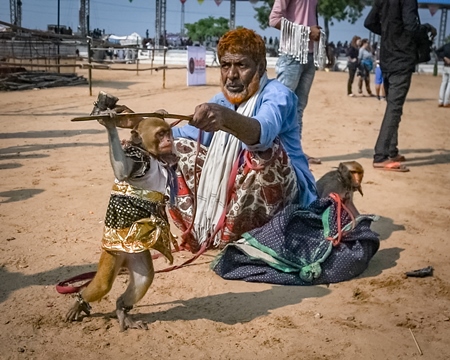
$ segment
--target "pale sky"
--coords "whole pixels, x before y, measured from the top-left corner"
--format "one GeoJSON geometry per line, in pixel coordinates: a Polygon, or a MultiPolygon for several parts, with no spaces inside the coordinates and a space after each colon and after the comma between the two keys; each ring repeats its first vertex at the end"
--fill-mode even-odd
{"type": "MultiPolygon", "coordinates": [[[[103,30],[108,34],[114,34],[120,36],[128,35],[135,32],[144,37],[147,28],[151,37],[155,34],[155,0],[135,0],[131,3],[127,0],[90,0],[90,29],[99,28],[103,30]]],[[[22,0],[22,26],[26,28],[46,30],[48,24],[57,24],[57,18],[58,0],[22,0]]],[[[186,0],[185,5],[185,23],[192,23],[209,16],[230,18],[230,2],[225,0],[217,7],[215,0],[204,0],[202,4],[195,0],[186,0]]],[[[259,28],[259,24],[254,18],[256,12],[250,2],[244,1],[237,1],[236,10],[236,26],[243,26],[253,29],[266,38],[279,36],[278,30],[270,28],[264,31],[259,28]]],[[[350,41],[354,34],[363,37],[369,37],[369,32],[363,26],[364,19],[370,9],[368,7],[355,25],[347,22],[339,22],[330,28],[330,41],[350,41]]],[[[78,17],[80,4],[79,0],[59,0],[60,8],[60,24],[76,29],[78,25],[78,17]]],[[[167,0],[166,29],[168,33],[179,33],[181,28],[181,2],[177,0],[167,0]]],[[[430,23],[439,30],[441,10],[432,17],[428,9],[420,9],[421,23],[430,23]]],[[[9,0],[0,0],[0,20],[10,23],[10,15],[9,0]]],[[[446,33],[450,35],[450,26],[447,25],[446,33]]],[[[319,23],[323,26],[323,20],[319,18],[319,23]]],[[[254,6],[262,6],[261,1],[254,6]]]]}

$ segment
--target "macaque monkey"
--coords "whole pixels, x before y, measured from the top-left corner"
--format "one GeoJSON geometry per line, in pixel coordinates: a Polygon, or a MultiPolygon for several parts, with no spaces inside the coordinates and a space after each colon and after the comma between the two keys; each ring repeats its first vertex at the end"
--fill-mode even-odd
{"type": "Polygon", "coordinates": [[[167,216],[165,212],[166,190],[171,173],[162,159],[173,154],[173,141],[170,125],[160,118],[146,118],[136,123],[131,132],[131,139],[122,144],[119,138],[115,119],[113,115],[107,120],[98,120],[108,131],[110,159],[116,180],[113,186],[106,214],[102,243],[102,250],[96,275],[86,288],[77,294],[75,303],[71,306],[65,317],[65,321],[77,321],[83,311],[89,316],[91,308],[89,302],[98,301],[109,292],[121,268],[126,268],[130,276],[126,291],[116,300],[116,312],[121,332],[129,328],[147,329],[147,325],[141,321],[135,321],[127,314],[137,302],[142,299],[151,285],[154,277],[154,270],[150,249],[154,248],[163,254],[172,263],[171,243],[176,247],[176,243],[170,231],[167,216]]]}
{"type": "Polygon", "coordinates": [[[361,185],[364,173],[363,167],[357,161],[341,162],[337,169],[329,172],[324,175],[317,181],[316,185],[319,197],[322,198],[326,197],[331,193],[337,193],[341,198],[344,204],[354,216],[360,215],[353,202],[353,194],[356,190],[363,196],[361,185]]]}

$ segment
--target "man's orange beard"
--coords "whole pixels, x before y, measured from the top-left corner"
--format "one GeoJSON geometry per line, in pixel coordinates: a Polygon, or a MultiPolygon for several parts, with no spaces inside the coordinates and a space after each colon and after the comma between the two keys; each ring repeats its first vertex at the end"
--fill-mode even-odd
{"type": "Polygon", "coordinates": [[[221,84],[222,91],[225,97],[231,104],[235,105],[239,105],[247,100],[257,92],[259,88],[260,77],[257,71],[249,84],[242,92],[238,93],[231,93],[226,89],[225,84],[221,84]]]}

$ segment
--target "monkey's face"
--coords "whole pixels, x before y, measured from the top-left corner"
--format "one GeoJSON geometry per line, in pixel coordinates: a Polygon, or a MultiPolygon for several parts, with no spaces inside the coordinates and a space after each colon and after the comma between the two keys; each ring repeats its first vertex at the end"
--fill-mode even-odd
{"type": "Polygon", "coordinates": [[[361,187],[362,181],[364,174],[364,170],[361,164],[355,161],[347,161],[349,162],[344,162],[339,165],[341,165],[347,168],[351,175],[352,187],[356,192],[356,190],[363,196],[362,188],[361,187]]]}
{"type": "Polygon", "coordinates": [[[352,179],[352,185],[355,190],[356,190],[363,196],[362,188],[361,185],[363,177],[363,173],[359,172],[351,171],[352,179]]]}
{"type": "Polygon", "coordinates": [[[163,119],[155,118],[146,118],[139,122],[139,123],[132,131],[132,136],[131,140],[133,143],[142,147],[150,153],[156,156],[172,154],[174,152],[173,143],[173,139],[170,125],[166,123],[163,119]]]}

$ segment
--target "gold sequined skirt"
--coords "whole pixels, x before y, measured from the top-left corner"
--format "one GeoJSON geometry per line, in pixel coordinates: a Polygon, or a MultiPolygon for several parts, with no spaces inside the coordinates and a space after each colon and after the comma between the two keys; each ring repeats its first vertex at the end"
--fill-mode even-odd
{"type": "MultiPolygon", "coordinates": [[[[169,223],[158,214],[151,214],[150,216],[136,221],[129,227],[118,229],[106,226],[104,228],[102,243],[102,248],[108,251],[117,251],[131,253],[139,253],[150,249],[154,249],[160,252],[172,263],[173,262],[172,249],[172,245],[176,248],[178,247],[177,243],[170,230],[169,223]]],[[[161,206],[164,206],[165,197],[163,193],[138,189],[126,183],[122,183],[113,185],[113,193],[131,196],[157,203],[161,206]]]]}

